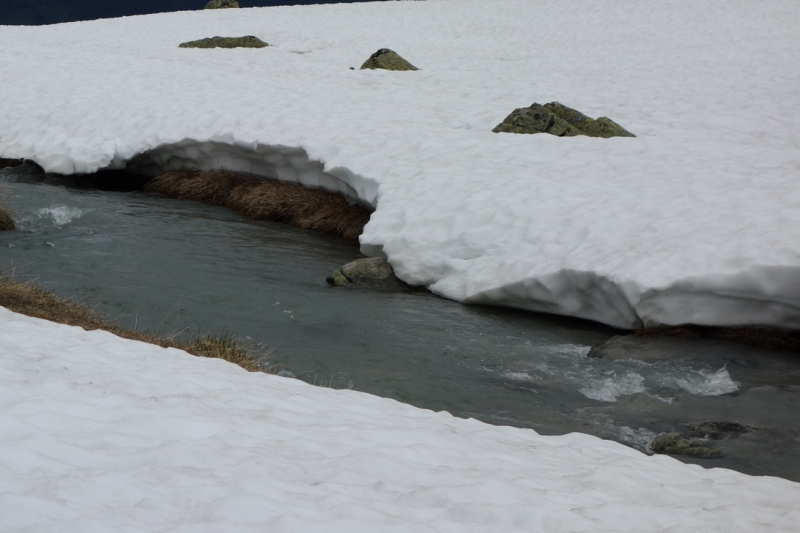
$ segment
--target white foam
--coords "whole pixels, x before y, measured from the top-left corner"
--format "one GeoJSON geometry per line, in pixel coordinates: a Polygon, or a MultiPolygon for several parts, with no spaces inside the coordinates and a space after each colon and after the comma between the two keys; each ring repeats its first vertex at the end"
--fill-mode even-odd
{"type": "Polygon", "coordinates": [[[84,211],[78,208],[62,205],[60,206],[54,206],[40,209],[35,213],[39,219],[49,218],[56,227],[60,228],[65,225],[69,224],[74,220],[79,219],[84,213],[84,211]]]}
{"type": "Polygon", "coordinates": [[[589,380],[585,386],[578,391],[590,399],[606,402],[616,402],[620,397],[647,391],[644,385],[644,377],[634,372],[628,372],[622,375],[617,375],[615,371],[611,371],[609,376],[589,380]]]}
{"type": "Polygon", "coordinates": [[[680,378],[675,378],[675,383],[684,390],[692,394],[708,396],[714,396],[731,393],[736,391],[740,388],[737,383],[733,381],[726,368],[723,367],[716,371],[704,370],[698,371],[680,378]]]}

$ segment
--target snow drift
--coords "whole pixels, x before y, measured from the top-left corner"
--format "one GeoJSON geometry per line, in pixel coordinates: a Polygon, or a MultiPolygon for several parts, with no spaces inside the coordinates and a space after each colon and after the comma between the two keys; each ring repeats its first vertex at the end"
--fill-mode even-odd
{"type": "Polygon", "coordinates": [[[568,5],[556,0],[431,0],[188,12],[32,28],[1,27],[0,157],[30,158],[53,172],[82,173],[129,164],[149,172],[174,166],[227,167],[337,191],[377,209],[360,240],[364,254],[386,256],[400,278],[451,298],[583,317],[626,328],[660,324],[800,326],[800,258],[795,235],[800,222],[800,190],[794,185],[800,164],[797,28],[800,14],[793,0],[709,1],[576,0],[568,5]],[[490,133],[511,110],[536,102],[559,101],[592,116],[609,116],[639,137],[604,139],[490,133]],[[206,50],[178,49],[178,43],[214,35],[255,35],[271,45],[263,49],[206,50]],[[422,69],[417,72],[358,71],[358,66],[378,48],[390,47],[422,69]]]}

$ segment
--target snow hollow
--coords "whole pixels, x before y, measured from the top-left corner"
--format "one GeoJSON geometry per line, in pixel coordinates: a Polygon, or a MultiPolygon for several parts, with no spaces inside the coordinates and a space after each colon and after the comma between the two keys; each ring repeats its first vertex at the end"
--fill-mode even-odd
{"type": "Polygon", "coordinates": [[[625,328],[663,324],[800,326],[800,258],[795,231],[800,225],[800,190],[794,185],[800,167],[798,38],[800,11],[792,0],[708,1],[576,0],[568,4],[555,0],[429,0],[425,2],[396,2],[185,12],[39,27],[1,27],[0,157],[32,159],[53,173],[87,173],[110,167],[153,173],[172,168],[226,168],[333,190],[376,209],[360,240],[365,255],[386,255],[400,278],[454,299],[582,317],[625,328]],[[594,117],[607,115],[635,134],[637,138],[565,138],[490,132],[512,109],[556,100],[594,117]],[[214,36],[255,35],[271,45],[263,49],[180,49],[178,43],[214,36]],[[377,48],[392,48],[422,70],[415,72],[361,71],[359,67],[377,48]]]}

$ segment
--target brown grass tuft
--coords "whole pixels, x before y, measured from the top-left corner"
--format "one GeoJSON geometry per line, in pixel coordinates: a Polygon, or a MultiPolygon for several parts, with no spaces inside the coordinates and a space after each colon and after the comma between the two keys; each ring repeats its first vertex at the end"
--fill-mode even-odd
{"type": "Polygon", "coordinates": [[[800,332],[790,332],[758,327],[739,327],[731,328],[696,326],[688,326],[644,328],[636,331],[632,335],[645,337],[652,336],[670,336],[684,338],[706,338],[734,342],[768,349],[800,352],[800,332]]]}
{"type": "Polygon", "coordinates": [[[15,229],[15,224],[7,209],[0,205],[0,231],[12,230],[15,229]]]}
{"type": "Polygon", "coordinates": [[[123,338],[154,344],[160,346],[180,349],[197,356],[219,358],[238,365],[251,372],[265,370],[262,359],[265,354],[257,353],[242,344],[233,336],[196,335],[187,341],[178,341],[173,338],[160,337],[143,331],[121,327],[105,317],[95,313],[84,304],[62,298],[31,283],[20,283],[4,275],[0,275],[0,305],[14,312],[63,324],[81,327],[88,331],[102,329],[123,338]]]}
{"type": "Polygon", "coordinates": [[[229,207],[255,220],[271,220],[287,222],[299,228],[337,235],[350,240],[356,240],[369,220],[370,212],[360,206],[350,204],[341,195],[318,189],[311,189],[299,185],[276,182],[257,182],[245,181],[227,172],[211,172],[182,171],[168,173],[154,179],[146,185],[145,191],[159,193],[175,198],[196,200],[229,207]]]}

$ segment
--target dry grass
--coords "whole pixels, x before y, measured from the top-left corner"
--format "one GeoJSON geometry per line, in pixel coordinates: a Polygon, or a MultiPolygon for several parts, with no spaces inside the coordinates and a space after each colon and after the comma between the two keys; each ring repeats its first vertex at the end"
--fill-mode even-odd
{"type": "Polygon", "coordinates": [[[255,220],[272,220],[286,222],[300,228],[336,235],[351,240],[356,240],[369,220],[370,212],[360,206],[349,204],[341,195],[318,189],[311,189],[299,185],[276,182],[259,182],[245,181],[227,172],[178,171],[165,174],[154,179],[145,186],[146,191],[160,193],[174,198],[195,200],[231,208],[255,220]]]}
{"type": "Polygon", "coordinates": [[[800,352],[800,332],[791,332],[755,327],[743,327],[731,328],[692,326],[679,326],[677,327],[666,327],[646,328],[635,331],[633,336],[669,336],[685,338],[707,338],[734,342],[768,349],[800,352]]]}
{"type": "Polygon", "coordinates": [[[265,354],[259,354],[240,343],[232,336],[197,335],[187,341],[179,341],[172,338],[161,337],[139,330],[125,328],[94,312],[85,305],[59,297],[31,283],[20,283],[7,276],[0,275],[0,306],[5,307],[14,312],[63,324],[81,327],[88,331],[97,330],[105,330],[123,338],[145,342],[160,346],[180,349],[197,356],[223,359],[252,372],[265,370],[262,359],[265,354]]]}
{"type": "Polygon", "coordinates": [[[12,230],[15,229],[15,224],[10,214],[7,209],[0,205],[0,231],[12,230]]]}

